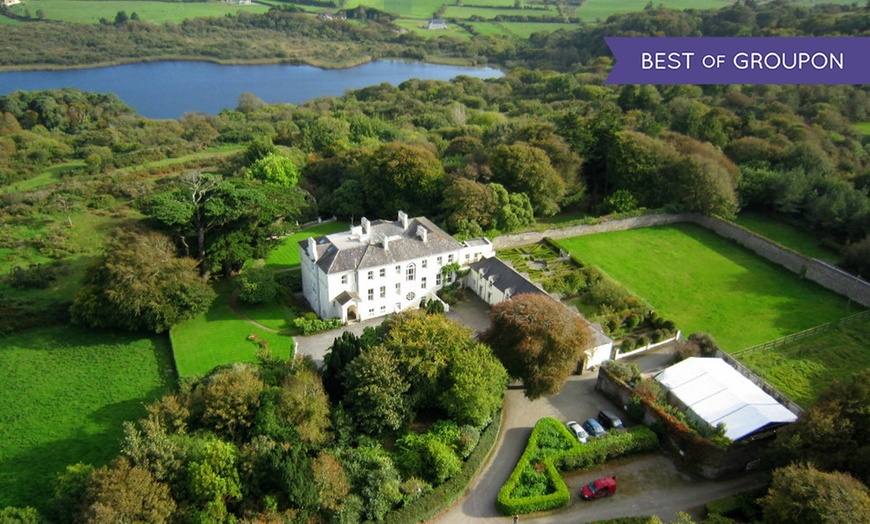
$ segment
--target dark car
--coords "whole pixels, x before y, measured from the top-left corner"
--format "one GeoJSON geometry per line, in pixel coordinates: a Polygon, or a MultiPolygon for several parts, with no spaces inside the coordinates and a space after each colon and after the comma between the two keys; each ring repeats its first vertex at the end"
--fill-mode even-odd
{"type": "Polygon", "coordinates": [[[617,486],[616,481],[616,477],[605,477],[596,480],[586,485],[581,488],[581,495],[584,500],[592,500],[608,496],[615,494],[617,486]]]}
{"type": "Polygon", "coordinates": [[[588,434],[592,436],[597,437],[604,435],[606,432],[602,426],[597,420],[590,418],[585,421],[582,425],[588,434]]]}
{"type": "Polygon", "coordinates": [[[597,419],[605,429],[623,429],[624,426],[620,418],[608,411],[602,410],[597,414],[597,419]]]}

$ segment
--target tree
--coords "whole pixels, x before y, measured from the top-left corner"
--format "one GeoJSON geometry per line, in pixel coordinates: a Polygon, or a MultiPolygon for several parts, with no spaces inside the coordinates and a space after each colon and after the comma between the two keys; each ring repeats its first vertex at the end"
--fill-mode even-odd
{"type": "Polygon", "coordinates": [[[312,468],[322,506],[327,509],[335,511],[340,509],[350,490],[350,486],[344,469],[335,456],[322,450],[312,462],[312,468]]]}
{"type": "Polygon", "coordinates": [[[10,506],[0,509],[0,524],[40,524],[43,520],[37,510],[31,507],[26,507],[22,508],[10,506]]]}
{"type": "Polygon", "coordinates": [[[843,263],[846,268],[852,270],[856,275],[870,276],[870,234],[867,237],[848,246],[843,251],[843,263]]]}
{"type": "Polygon", "coordinates": [[[155,480],[148,470],[132,465],[126,457],[120,457],[111,464],[94,471],[90,477],[83,501],[83,521],[92,523],[143,522],[158,524],[170,522],[177,505],[171,497],[169,487],[165,484],[155,480]]]}
{"type": "Polygon", "coordinates": [[[228,514],[227,503],[241,500],[242,496],[239,473],[236,467],[238,456],[238,451],[235,445],[213,438],[199,443],[200,448],[194,461],[188,464],[187,470],[188,484],[188,492],[198,514],[197,518],[202,522],[223,522],[228,514]]]}
{"type": "Polygon", "coordinates": [[[105,252],[87,272],[81,289],[77,292],[70,311],[74,322],[93,327],[117,327],[130,330],[147,330],[161,333],[180,322],[207,309],[214,299],[215,293],[210,287],[197,278],[195,261],[188,258],[177,258],[171,241],[161,234],[152,232],[121,231],[106,248],[105,252]]]}
{"type": "Polygon", "coordinates": [[[342,375],[345,381],[346,393],[344,403],[360,430],[369,435],[377,436],[389,431],[399,429],[406,421],[409,414],[409,403],[405,395],[410,387],[408,382],[399,369],[399,361],[390,350],[381,345],[376,345],[363,351],[346,366],[342,375]]]}
{"type": "Polygon", "coordinates": [[[440,405],[445,406],[449,417],[460,424],[469,424],[476,427],[482,427],[491,421],[494,415],[501,407],[507,387],[508,375],[504,367],[492,353],[491,349],[484,344],[476,343],[472,347],[455,353],[448,366],[444,388],[440,395],[440,405]]]}
{"type": "Polygon", "coordinates": [[[847,474],[838,472],[826,473],[809,466],[793,464],[774,471],[771,485],[766,496],[760,499],[765,523],[772,524],[799,522],[810,522],[822,524],[857,523],[870,523],[870,494],[866,486],[847,474]]]}
{"type": "Polygon", "coordinates": [[[541,294],[521,294],[493,306],[490,313],[491,326],[480,337],[483,342],[491,346],[495,354],[502,363],[511,377],[524,381],[526,397],[533,400],[545,395],[557,393],[575,367],[590,339],[589,329],[584,319],[548,296],[541,294]]]}
{"type": "Polygon", "coordinates": [[[393,142],[383,145],[373,152],[364,164],[362,178],[368,210],[376,213],[382,217],[395,216],[399,210],[404,210],[411,216],[428,215],[437,209],[446,180],[442,165],[432,152],[422,146],[393,142]]]}
{"type": "Polygon", "coordinates": [[[239,290],[239,299],[244,302],[250,304],[260,304],[272,301],[278,292],[278,284],[272,269],[265,267],[263,259],[256,262],[253,266],[247,269],[237,278],[237,282],[239,290]]]}
{"type": "Polygon", "coordinates": [[[202,406],[202,423],[233,440],[241,440],[246,434],[246,430],[253,424],[256,413],[260,405],[260,395],[263,389],[263,383],[254,369],[244,364],[237,364],[230,368],[219,370],[206,378],[196,392],[198,401],[202,406]]]}
{"type": "Polygon", "coordinates": [[[306,444],[315,445],[322,445],[329,436],[328,429],[330,423],[329,414],[329,399],[324,389],[322,381],[313,360],[298,358],[295,363],[294,372],[285,378],[276,402],[279,415],[296,426],[300,440],[306,444]]]}
{"type": "MultiPolygon", "coordinates": [[[[322,369],[323,383],[333,402],[338,403],[343,399],[346,391],[342,375],[347,365],[358,356],[363,349],[368,346],[365,339],[345,330],[340,337],[335,338],[333,344],[324,356],[324,365],[322,369]]],[[[372,327],[365,330],[373,331],[372,327]]]]}
{"type": "Polygon", "coordinates": [[[400,483],[399,473],[390,456],[380,445],[353,448],[346,451],[340,458],[354,491],[361,497],[364,503],[364,512],[367,520],[380,521],[383,517],[402,497],[399,489],[400,483]]]}
{"type": "Polygon", "coordinates": [[[276,152],[272,152],[254,162],[247,173],[248,177],[263,181],[264,183],[273,184],[287,188],[291,188],[297,185],[299,177],[299,169],[290,158],[276,152]]]}
{"type": "Polygon", "coordinates": [[[549,158],[544,150],[525,143],[519,143],[511,145],[502,145],[497,147],[489,159],[490,167],[493,173],[493,181],[502,185],[509,191],[526,193],[536,214],[544,216],[551,216],[558,212],[560,204],[566,190],[565,182],[557,173],[553,167],[549,158]]]}

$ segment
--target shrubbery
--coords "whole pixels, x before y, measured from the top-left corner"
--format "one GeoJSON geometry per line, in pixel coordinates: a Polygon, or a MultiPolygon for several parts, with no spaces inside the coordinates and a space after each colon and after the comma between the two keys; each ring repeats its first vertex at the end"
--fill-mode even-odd
{"type": "Polygon", "coordinates": [[[273,300],[277,294],[278,288],[274,273],[271,269],[265,267],[263,260],[257,262],[254,266],[246,270],[238,277],[237,282],[240,291],[239,295],[239,299],[244,302],[250,304],[261,304],[273,300]]]}
{"type": "Polygon", "coordinates": [[[343,322],[339,318],[335,318],[324,320],[318,318],[313,313],[309,313],[304,316],[295,318],[293,322],[296,327],[301,330],[303,335],[307,335],[337,328],[342,326],[343,322]]]}
{"type": "Polygon", "coordinates": [[[626,431],[612,431],[601,437],[592,439],[586,444],[581,444],[558,420],[547,417],[539,420],[532,432],[525,450],[513,472],[498,494],[497,506],[503,514],[519,514],[551,509],[567,505],[570,500],[570,494],[558,471],[573,471],[602,463],[608,459],[628,454],[652,450],[658,446],[658,438],[649,428],[638,426],[626,431]]]}

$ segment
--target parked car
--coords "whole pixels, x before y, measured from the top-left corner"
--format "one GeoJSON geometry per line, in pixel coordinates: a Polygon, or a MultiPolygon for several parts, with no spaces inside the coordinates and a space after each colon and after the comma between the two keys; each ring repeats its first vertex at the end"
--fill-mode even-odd
{"type": "Polygon", "coordinates": [[[624,426],[620,418],[610,412],[605,410],[600,410],[597,416],[597,419],[605,429],[623,429],[624,426]]]}
{"type": "Polygon", "coordinates": [[[581,495],[584,500],[592,500],[608,496],[615,494],[617,486],[616,477],[605,477],[596,480],[586,485],[581,488],[581,495]]]}
{"type": "Polygon", "coordinates": [[[592,436],[597,437],[604,435],[606,432],[602,425],[598,421],[594,419],[590,418],[585,421],[582,425],[588,434],[592,436]]]}
{"type": "Polygon", "coordinates": [[[574,421],[570,421],[566,423],[567,428],[574,434],[578,441],[584,444],[588,442],[588,434],[578,422],[574,421]]]}

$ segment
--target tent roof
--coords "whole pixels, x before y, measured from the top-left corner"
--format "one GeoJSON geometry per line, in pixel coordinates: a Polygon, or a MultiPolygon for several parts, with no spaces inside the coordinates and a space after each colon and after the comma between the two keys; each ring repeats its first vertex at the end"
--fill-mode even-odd
{"type": "Polygon", "coordinates": [[[726,437],[732,440],[737,440],[753,433],[769,425],[786,423],[795,421],[798,417],[721,359],[715,358],[689,358],[662,371],[655,377],[676,399],[698,417],[714,427],[720,423],[726,423],[726,437]]]}

